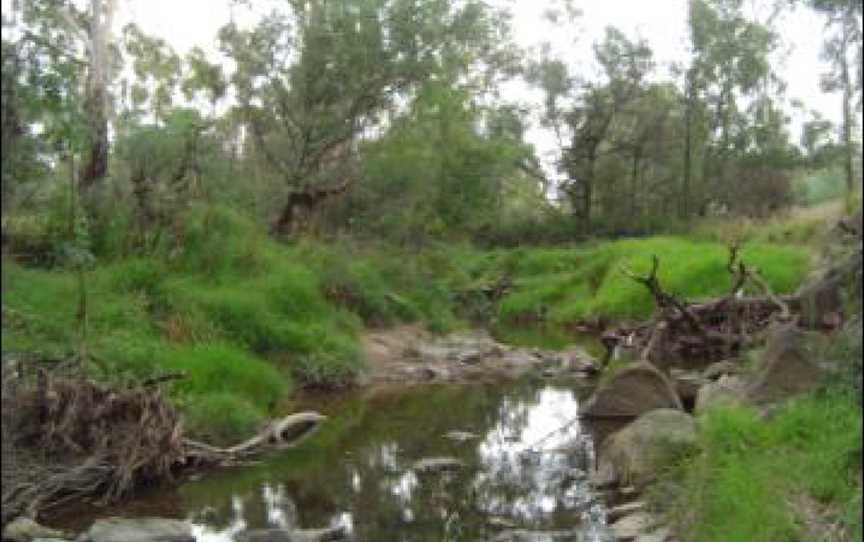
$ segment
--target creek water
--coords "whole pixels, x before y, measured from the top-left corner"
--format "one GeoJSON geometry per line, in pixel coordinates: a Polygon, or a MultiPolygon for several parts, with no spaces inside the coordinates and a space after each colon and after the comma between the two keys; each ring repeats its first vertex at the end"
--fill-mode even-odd
{"type": "MultiPolygon", "coordinates": [[[[536,532],[533,542],[553,541],[539,532],[568,531],[575,542],[609,541],[604,504],[587,480],[595,466],[595,444],[616,427],[575,419],[579,404],[589,396],[594,385],[581,379],[552,380],[529,377],[518,380],[397,386],[301,396],[284,407],[286,411],[316,410],[329,416],[316,433],[295,447],[265,456],[255,465],[212,470],[170,489],[154,489],[118,507],[98,508],[84,504],[66,509],[50,523],[76,532],[87,528],[94,519],[113,515],[170,517],[192,521],[198,542],[231,542],[236,534],[249,529],[266,528],[309,529],[344,524],[356,542],[425,542],[493,540],[502,530],[523,529],[536,532]],[[437,457],[456,458],[465,466],[453,472],[422,473],[413,467],[418,460],[437,457]],[[470,439],[456,440],[445,436],[455,431],[472,434],[470,439]]],[[[575,341],[572,333],[535,329],[498,329],[494,336],[507,343],[533,347],[560,348],[575,341]]],[[[595,341],[583,336],[575,340],[586,349],[597,348],[595,341]]]]}
{"type": "Polygon", "coordinates": [[[575,541],[607,541],[604,506],[586,479],[594,467],[594,443],[599,429],[574,420],[580,402],[590,393],[590,387],[578,381],[552,382],[534,378],[517,381],[415,386],[401,389],[388,388],[299,398],[292,409],[315,409],[330,416],[317,433],[294,448],[269,455],[256,465],[210,471],[197,481],[186,481],[175,489],[156,490],[118,508],[94,510],[70,510],[56,521],[67,528],[85,529],[94,518],[111,515],[176,517],[192,521],[199,542],[228,542],[242,530],[267,527],[312,528],[342,524],[348,527],[355,541],[399,541],[490,540],[503,528],[571,531],[575,541]],[[419,459],[446,456],[462,461],[465,467],[453,472],[422,473],[411,467],[419,459]],[[455,430],[475,435],[461,442],[444,436],[455,430]]]}

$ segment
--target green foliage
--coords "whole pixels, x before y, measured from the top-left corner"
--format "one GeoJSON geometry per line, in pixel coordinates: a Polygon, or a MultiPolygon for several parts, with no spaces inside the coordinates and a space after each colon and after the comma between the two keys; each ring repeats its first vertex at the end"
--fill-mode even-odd
{"type": "Polygon", "coordinates": [[[805,171],[799,174],[796,180],[796,195],[799,202],[806,205],[813,205],[840,198],[846,193],[844,174],[837,166],[813,171],[805,171]]]}
{"type": "Polygon", "coordinates": [[[372,234],[404,244],[419,244],[427,239],[458,238],[492,229],[500,218],[531,195],[529,187],[537,183],[517,175],[517,166],[528,154],[527,149],[510,133],[498,131],[483,136],[475,127],[482,115],[466,92],[449,88],[443,83],[426,84],[415,99],[409,112],[397,120],[384,137],[366,146],[363,151],[363,184],[351,203],[354,225],[372,234]],[[524,187],[523,194],[513,193],[524,187]],[[508,192],[513,197],[503,199],[508,192]]]}

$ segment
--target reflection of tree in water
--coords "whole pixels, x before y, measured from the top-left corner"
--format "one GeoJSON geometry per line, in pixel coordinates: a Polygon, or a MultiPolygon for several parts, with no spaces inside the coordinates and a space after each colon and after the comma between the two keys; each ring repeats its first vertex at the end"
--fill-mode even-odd
{"type": "MultiPolygon", "coordinates": [[[[331,418],[318,437],[264,462],[259,470],[247,469],[228,474],[219,482],[195,484],[184,492],[196,522],[209,524],[210,532],[227,532],[244,523],[247,528],[274,527],[316,528],[340,522],[352,525],[356,540],[441,541],[446,524],[464,540],[492,538],[486,523],[491,515],[514,517],[522,523],[554,527],[572,526],[579,521],[578,511],[590,503],[584,480],[565,482],[565,476],[572,467],[586,468],[590,462],[591,448],[585,448],[583,455],[547,452],[570,441],[585,444],[583,430],[576,424],[560,435],[552,430],[564,425],[577,413],[577,402],[571,390],[547,388],[538,391],[536,383],[518,382],[507,384],[478,384],[462,386],[435,386],[374,398],[357,397],[358,409],[349,399],[342,402],[339,411],[325,411],[331,418]],[[468,467],[454,473],[416,474],[410,467],[419,459],[438,456],[457,457],[468,467]],[[453,429],[478,434],[479,440],[457,443],[442,436],[453,429]],[[543,443],[544,454],[522,454],[550,432],[555,433],[543,443]]],[[[201,538],[207,542],[224,540],[217,538],[201,538]]]]}
{"type": "Polygon", "coordinates": [[[485,469],[476,476],[473,484],[479,508],[492,515],[508,516],[530,524],[566,522],[575,511],[589,506],[592,499],[583,481],[574,475],[573,468],[583,473],[589,468],[590,452],[584,449],[586,442],[578,422],[561,431],[555,431],[569,422],[578,410],[578,405],[570,390],[556,390],[547,388],[536,393],[531,400],[509,400],[502,402],[502,416],[477,449],[485,469]],[[577,453],[570,453],[574,447],[577,453]]]}

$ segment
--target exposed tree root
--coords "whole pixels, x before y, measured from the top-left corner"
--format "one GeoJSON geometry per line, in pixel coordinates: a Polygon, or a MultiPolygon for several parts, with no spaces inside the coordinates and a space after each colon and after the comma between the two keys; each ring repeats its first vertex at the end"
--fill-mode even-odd
{"type": "Polygon", "coordinates": [[[33,516],[69,501],[95,497],[102,505],[128,497],[136,488],[171,481],[183,469],[197,466],[230,464],[272,445],[279,447],[291,445],[311,432],[325,417],[313,412],[293,414],[271,424],[259,434],[235,446],[220,448],[184,438],[181,417],[163,396],[157,384],[183,375],[173,375],[147,381],[145,385],[130,389],[116,389],[80,378],[55,377],[39,368],[35,379],[26,380],[20,377],[4,382],[3,399],[3,465],[2,522],[4,526],[18,515],[33,516]]]}

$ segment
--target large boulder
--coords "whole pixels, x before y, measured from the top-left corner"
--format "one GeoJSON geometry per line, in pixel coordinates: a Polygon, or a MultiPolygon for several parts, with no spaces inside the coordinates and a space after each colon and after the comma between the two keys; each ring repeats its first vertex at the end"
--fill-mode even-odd
{"type": "Polygon", "coordinates": [[[692,416],[680,410],[674,409],[657,409],[644,414],[634,421],[609,437],[603,444],[601,453],[612,465],[620,482],[642,488],[655,478],[659,471],[677,462],[681,457],[694,451],[697,444],[696,423],[692,416]]]}
{"type": "Polygon", "coordinates": [[[842,277],[837,274],[830,273],[801,287],[797,294],[800,300],[800,321],[803,326],[813,329],[828,328],[834,328],[841,317],[843,310],[843,302],[841,293],[842,277]]]}
{"type": "Polygon", "coordinates": [[[635,417],[652,410],[660,408],[683,409],[682,404],[673,385],[660,371],[646,363],[639,363],[619,371],[606,383],[600,386],[580,410],[580,415],[598,418],[635,417]]]}
{"type": "Polygon", "coordinates": [[[112,517],[96,520],[87,532],[78,537],[78,542],[196,542],[190,524],[184,521],[159,518],[127,518],[112,517]]]}
{"type": "Polygon", "coordinates": [[[755,404],[764,404],[778,402],[793,396],[812,391],[821,385],[828,371],[818,360],[824,347],[824,338],[819,334],[802,330],[793,323],[777,325],[769,333],[766,346],[759,363],[754,380],[746,389],[746,399],[755,404]]]}
{"type": "Polygon", "coordinates": [[[731,405],[740,404],[746,402],[746,390],[747,386],[746,382],[742,377],[735,375],[724,374],[718,380],[709,382],[703,385],[699,390],[697,394],[694,409],[694,414],[699,415],[716,406],[721,405],[731,405]]]}
{"type": "Polygon", "coordinates": [[[848,293],[860,298],[861,292],[862,262],[862,254],[859,250],[841,263],[825,272],[821,277],[802,286],[797,293],[800,304],[800,324],[808,328],[815,329],[825,328],[834,329],[841,323],[844,311],[844,295],[848,293]]]}

